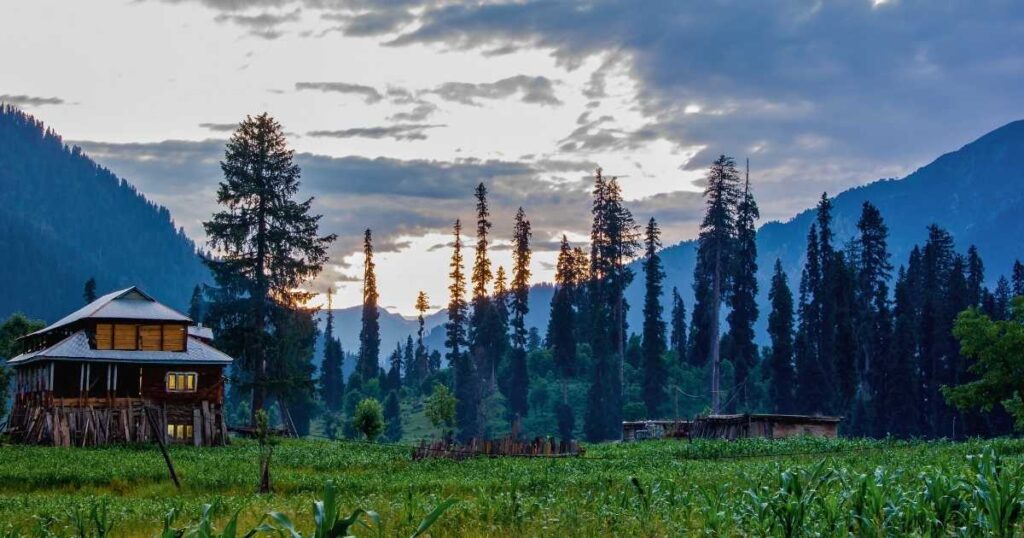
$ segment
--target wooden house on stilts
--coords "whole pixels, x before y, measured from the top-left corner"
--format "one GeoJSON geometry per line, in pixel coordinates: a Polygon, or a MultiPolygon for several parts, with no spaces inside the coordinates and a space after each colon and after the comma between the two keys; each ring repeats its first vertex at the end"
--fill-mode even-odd
{"type": "Polygon", "coordinates": [[[220,445],[228,442],[224,411],[224,369],[233,359],[209,345],[210,332],[194,325],[188,317],[160,303],[135,286],[108,294],[45,328],[22,338],[27,351],[7,362],[15,373],[15,396],[7,432],[15,442],[64,446],[90,446],[153,441],[158,434],[163,441],[201,445],[220,445]]]}

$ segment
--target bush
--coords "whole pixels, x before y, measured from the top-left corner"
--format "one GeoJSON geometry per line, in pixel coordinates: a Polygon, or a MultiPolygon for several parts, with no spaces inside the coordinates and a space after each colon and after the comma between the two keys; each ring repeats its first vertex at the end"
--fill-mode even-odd
{"type": "Polygon", "coordinates": [[[371,442],[375,441],[384,429],[385,425],[383,415],[383,410],[379,401],[374,398],[365,398],[356,407],[353,419],[353,424],[356,430],[362,433],[371,442]]]}

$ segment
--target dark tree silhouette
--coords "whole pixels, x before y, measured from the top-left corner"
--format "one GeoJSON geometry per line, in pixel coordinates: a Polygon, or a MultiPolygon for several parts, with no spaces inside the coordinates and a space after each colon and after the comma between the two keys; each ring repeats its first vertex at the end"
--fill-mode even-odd
{"type": "Polygon", "coordinates": [[[313,294],[300,288],[319,274],[327,260],[327,247],[335,238],[334,234],[321,236],[318,231],[320,216],[309,213],[313,198],[298,202],[294,198],[299,188],[300,169],[293,161],[293,151],[288,149],[281,125],[266,113],[243,120],[227,144],[221,167],[224,177],[218,188],[217,201],[224,208],[203,224],[211,247],[221,255],[204,259],[217,281],[210,313],[222,349],[237,357],[235,385],[252,388],[252,414],[263,408],[268,387],[270,362],[283,367],[284,358],[267,352],[275,348],[271,333],[282,336],[291,316],[281,311],[295,312],[297,306],[305,303],[313,294]]]}
{"type": "Polygon", "coordinates": [[[643,267],[645,275],[645,297],[643,310],[642,349],[643,397],[648,417],[657,418],[666,399],[667,370],[663,356],[666,350],[665,334],[666,330],[661,302],[662,285],[665,275],[658,251],[661,246],[660,231],[653,216],[648,223],[645,234],[645,251],[643,261],[643,267]]]}
{"type": "Polygon", "coordinates": [[[771,345],[767,368],[769,379],[769,405],[774,413],[796,413],[797,406],[794,400],[794,392],[796,377],[793,360],[794,348],[793,344],[794,316],[793,298],[788,283],[788,279],[782,267],[781,261],[776,259],[769,295],[772,308],[768,320],[768,331],[771,341],[771,345]]]}
{"type": "Polygon", "coordinates": [[[706,212],[700,228],[693,282],[695,298],[690,338],[691,345],[690,362],[695,365],[704,365],[710,360],[712,368],[711,393],[711,407],[713,413],[721,413],[720,380],[720,309],[728,289],[729,270],[736,232],[736,208],[741,195],[738,187],[739,175],[732,158],[722,155],[711,166],[706,175],[706,185],[704,193],[706,212]]]}
{"type": "Polygon", "coordinates": [[[356,368],[365,381],[377,376],[380,368],[379,364],[380,354],[380,334],[378,301],[379,297],[376,284],[375,267],[373,256],[372,232],[368,228],[364,233],[363,251],[364,255],[364,269],[361,318],[360,343],[356,368]]]}

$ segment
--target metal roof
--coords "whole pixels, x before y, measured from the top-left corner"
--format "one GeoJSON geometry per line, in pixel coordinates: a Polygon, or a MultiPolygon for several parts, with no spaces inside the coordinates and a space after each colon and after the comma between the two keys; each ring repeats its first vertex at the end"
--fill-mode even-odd
{"type": "Polygon", "coordinates": [[[7,365],[16,366],[44,360],[73,361],[120,362],[160,364],[204,364],[226,365],[231,363],[233,359],[229,356],[196,338],[189,337],[186,351],[99,350],[91,348],[85,331],[78,331],[51,347],[22,354],[8,361],[7,365]]]}
{"type": "Polygon", "coordinates": [[[141,320],[191,322],[191,319],[177,311],[160,303],[137,287],[133,286],[128,288],[109,293],[101,297],[50,325],[26,336],[31,336],[43,334],[88,318],[105,319],[124,319],[141,320]]]}

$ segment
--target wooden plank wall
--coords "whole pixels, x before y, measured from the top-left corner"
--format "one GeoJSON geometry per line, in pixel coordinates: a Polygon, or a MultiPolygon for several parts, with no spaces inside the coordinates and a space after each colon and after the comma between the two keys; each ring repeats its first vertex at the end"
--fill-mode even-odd
{"type": "Polygon", "coordinates": [[[153,433],[146,416],[147,411],[153,413],[164,441],[169,443],[184,442],[199,446],[227,445],[229,441],[222,407],[205,401],[193,406],[168,405],[148,406],[140,401],[132,401],[119,406],[65,405],[58,401],[53,405],[29,405],[12,411],[9,432],[14,442],[68,447],[73,446],[98,446],[129,443],[144,443],[154,441],[153,433]],[[170,439],[167,435],[167,424],[193,424],[193,438],[186,440],[170,439]]]}

